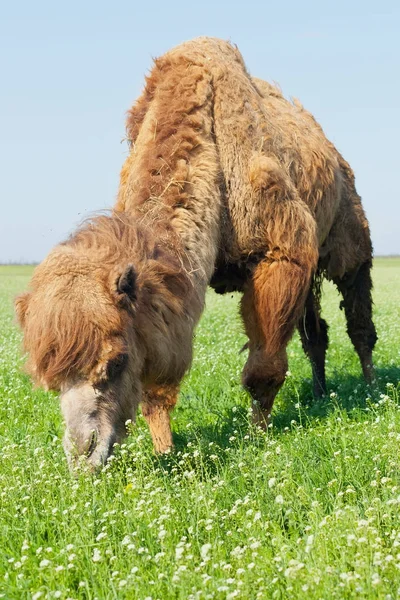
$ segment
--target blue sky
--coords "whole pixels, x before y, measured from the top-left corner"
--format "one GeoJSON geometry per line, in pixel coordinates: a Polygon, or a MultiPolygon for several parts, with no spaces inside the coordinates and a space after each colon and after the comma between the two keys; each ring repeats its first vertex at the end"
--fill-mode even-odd
{"type": "Polygon", "coordinates": [[[65,238],[86,214],[113,204],[118,184],[118,173],[127,152],[123,139],[125,112],[139,94],[152,59],[182,41],[200,35],[218,36],[238,44],[252,75],[280,83],[285,95],[298,97],[317,118],[328,136],[352,165],[370,222],[376,254],[400,253],[400,194],[396,179],[400,169],[399,139],[400,135],[400,5],[398,1],[341,0],[331,3],[310,1],[262,2],[211,1],[195,2],[176,0],[152,1],[77,2],[29,1],[2,3],[0,18],[0,62],[1,82],[0,105],[0,261],[40,261],[55,243],[65,238]]]}

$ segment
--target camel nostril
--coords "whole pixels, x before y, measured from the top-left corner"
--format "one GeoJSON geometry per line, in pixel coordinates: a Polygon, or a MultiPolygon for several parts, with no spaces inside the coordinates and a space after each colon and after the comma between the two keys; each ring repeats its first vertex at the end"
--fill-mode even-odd
{"type": "Polygon", "coordinates": [[[90,457],[93,453],[97,445],[98,435],[97,431],[93,430],[90,437],[88,441],[88,445],[87,449],[85,453],[87,457],[90,457]]]}

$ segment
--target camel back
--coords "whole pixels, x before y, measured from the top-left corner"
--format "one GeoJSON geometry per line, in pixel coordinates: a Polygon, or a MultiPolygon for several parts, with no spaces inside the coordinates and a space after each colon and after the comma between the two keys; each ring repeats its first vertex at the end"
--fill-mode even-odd
{"type": "Polygon", "coordinates": [[[239,51],[227,42],[210,38],[200,38],[180,45],[157,60],[147,80],[144,91],[129,113],[127,127],[131,150],[121,173],[121,182],[116,209],[133,213],[151,227],[164,231],[170,227],[182,242],[181,251],[189,270],[200,285],[206,287],[217,263],[232,263],[253,255],[267,256],[271,261],[285,259],[315,265],[318,247],[324,244],[336,218],[342,194],[342,175],[337,152],[314,119],[301,105],[288,103],[276,88],[249,76],[239,51]]]}

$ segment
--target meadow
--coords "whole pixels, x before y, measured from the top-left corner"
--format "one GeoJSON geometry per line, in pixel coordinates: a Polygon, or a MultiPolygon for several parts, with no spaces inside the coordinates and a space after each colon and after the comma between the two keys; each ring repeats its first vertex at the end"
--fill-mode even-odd
{"type": "Polygon", "coordinates": [[[12,299],[27,286],[32,267],[0,266],[0,599],[138,599],[142,600],[197,599],[298,599],[400,599],[400,259],[376,259],[374,267],[374,316],[379,338],[375,353],[377,383],[370,388],[363,382],[358,359],[346,334],[344,316],[339,309],[340,296],[330,283],[324,286],[323,313],[331,328],[327,365],[329,397],[314,402],[311,392],[311,369],[296,334],[289,347],[289,374],[275,404],[272,425],[265,434],[253,430],[249,420],[250,400],[239,384],[245,353],[238,353],[245,341],[238,313],[239,294],[220,297],[209,291],[206,311],[196,332],[194,365],[185,379],[178,406],[173,414],[175,453],[161,458],[153,454],[149,431],[140,415],[135,426],[129,425],[130,435],[98,476],[70,477],[62,448],[63,427],[56,395],[33,388],[23,369],[20,333],[14,322],[12,299]]]}

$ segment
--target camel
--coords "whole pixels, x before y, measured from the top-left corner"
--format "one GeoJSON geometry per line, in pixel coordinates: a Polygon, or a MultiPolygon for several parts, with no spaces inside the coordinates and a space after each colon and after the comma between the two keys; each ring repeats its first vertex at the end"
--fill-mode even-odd
{"type": "Polygon", "coordinates": [[[327,325],[320,315],[320,286],[323,276],[334,281],[342,294],[349,336],[359,356],[366,380],[373,376],[372,351],[377,337],[372,320],[371,277],[372,251],[368,223],[355,187],[353,172],[312,117],[300,104],[287,102],[277,88],[249,76],[240,52],[228,42],[212,38],[200,38],[181,44],[156,60],[143,92],[128,114],[127,133],[130,151],[121,172],[117,202],[110,215],[96,217],[83,224],[66,242],[57,245],[35,270],[29,291],[16,298],[16,313],[23,330],[29,370],[38,384],[59,391],[65,425],[64,447],[72,468],[81,457],[94,470],[104,463],[125,434],[125,421],[135,417],[139,403],[148,423],[156,452],[168,452],[173,446],[169,415],[177,400],[180,382],[191,363],[194,330],[203,310],[208,284],[218,292],[242,291],[241,312],[248,341],[248,356],[243,372],[243,384],[253,398],[255,424],[266,427],[275,397],[284,381],[288,366],[286,348],[297,326],[313,368],[315,395],[325,394],[325,355],[328,342],[327,325]]]}

